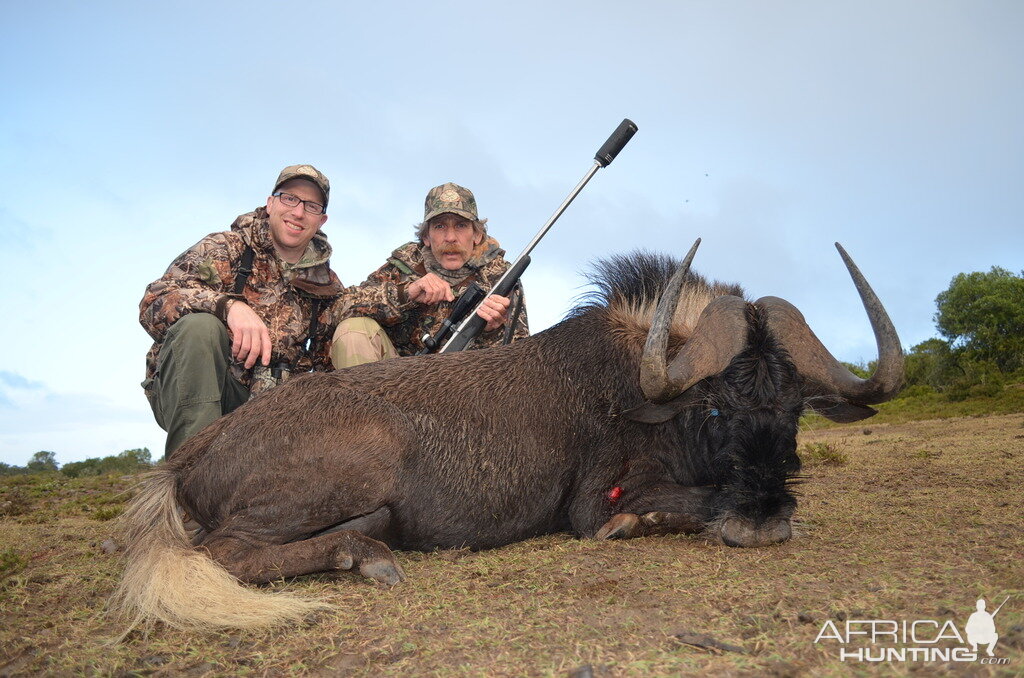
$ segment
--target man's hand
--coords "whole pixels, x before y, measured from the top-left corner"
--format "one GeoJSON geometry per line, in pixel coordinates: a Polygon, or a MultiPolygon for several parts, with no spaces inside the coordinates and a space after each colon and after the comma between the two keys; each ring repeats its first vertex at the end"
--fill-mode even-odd
{"type": "Polygon", "coordinates": [[[434,273],[429,273],[407,286],[406,293],[409,301],[427,305],[432,305],[444,301],[453,301],[454,297],[451,286],[434,273]]]}
{"type": "Polygon", "coordinates": [[[244,361],[244,367],[248,369],[253,367],[259,359],[263,366],[269,366],[272,350],[271,340],[267,327],[259,317],[248,305],[243,302],[236,300],[230,305],[227,315],[227,325],[232,337],[231,353],[235,360],[244,361]]]}
{"type": "Polygon", "coordinates": [[[492,295],[487,297],[477,310],[477,314],[487,321],[484,331],[489,332],[494,330],[501,326],[507,321],[510,302],[509,298],[498,295],[492,295]]]}

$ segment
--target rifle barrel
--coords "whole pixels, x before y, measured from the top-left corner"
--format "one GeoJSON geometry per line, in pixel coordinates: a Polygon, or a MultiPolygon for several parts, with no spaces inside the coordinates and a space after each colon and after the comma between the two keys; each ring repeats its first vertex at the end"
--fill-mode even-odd
{"type": "MultiPolygon", "coordinates": [[[[637,126],[630,119],[624,119],[600,149],[595,157],[594,164],[514,261],[502,276],[492,287],[477,306],[501,288],[506,279],[518,269],[516,276],[521,275],[523,267],[517,266],[521,261],[528,258],[534,248],[600,168],[609,165],[637,130],[637,126]]],[[[476,313],[471,313],[458,325],[438,353],[444,353],[453,350],[461,350],[468,341],[459,339],[472,322],[476,313]]]]}

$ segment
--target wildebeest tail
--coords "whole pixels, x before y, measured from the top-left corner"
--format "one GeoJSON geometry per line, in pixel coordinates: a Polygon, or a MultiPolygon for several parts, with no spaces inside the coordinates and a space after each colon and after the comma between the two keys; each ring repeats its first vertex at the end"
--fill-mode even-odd
{"type": "Polygon", "coordinates": [[[176,628],[197,629],[265,627],[299,619],[315,610],[329,607],[326,603],[285,594],[261,591],[246,587],[205,553],[192,547],[175,498],[175,478],[173,469],[163,467],[148,473],[140,493],[133,499],[122,518],[126,548],[126,568],[122,579],[113,596],[112,606],[130,620],[129,629],[159,621],[176,628]]]}

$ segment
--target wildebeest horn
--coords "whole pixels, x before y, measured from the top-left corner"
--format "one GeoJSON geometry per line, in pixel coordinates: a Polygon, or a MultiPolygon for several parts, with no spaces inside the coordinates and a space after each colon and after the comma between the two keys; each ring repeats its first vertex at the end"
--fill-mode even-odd
{"type": "Polygon", "coordinates": [[[739,296],[724,295],[716,298],[703,309],[692,334],[669,366],[669,381],[676,393],[682,393],[706,377],[719,373],[725,369],[736,355],[742,351],[747,343],[748,325],[746,317],[747,302],[739,296]]]}
{"type": "Polygon", "coordinates": [[[898,392],[903,380],[903,354],[897,333],[883,306],[853,261],[839,243],[835,243],[858,291],[875,335],[878,353],[878,365],[869,379],[861,379],[844,367],[824,346],[807,324],[802,314],[792,304],[776,297],[763,297],[754,303],[766,312],[768,325],[790,355],[798,372],[804,377],[817,382],[847,401],[858,404],[873,404],[889,400],[898,392]]]}
{"type": "Polygon", "coordinates": [[[646,340],[640,366],[640,385],[646,399],[654,401],[663,401],[676,395],[678,391],[673,392],[668,379],[667,354],[669,331],[683,286],[695,253],[701,241],[698,237],[680,266],[667,284],[656,308],[646,340]]]}
{"type": "Polygon", "coordinates": [[[689,266],[700,240],[698,239],[677,271],[667,285],[654,315],[641,360],[640,384],[646,400],[654,402],[662,402],[672,399],[703,378],[721,371],[743,347],[746,341],[745,301],[738,297],[723,295],[710,302],[702,312],[690,337],[670,365],[666,363],[669,331],[689,266]]]}

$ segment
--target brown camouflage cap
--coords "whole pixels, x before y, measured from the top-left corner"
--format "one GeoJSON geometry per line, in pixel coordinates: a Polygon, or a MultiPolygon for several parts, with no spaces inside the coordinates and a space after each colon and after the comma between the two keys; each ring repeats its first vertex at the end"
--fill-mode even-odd
{"type": "Polygon", "coordinates": [[[424,222],[428,221],[439,214],[452,213],[474,221],[479,221],[475,197],[470,190],[456,184],[449,182],[433,188],[428,193],[425,200],[425,211],[424,222]]]}
{"type": "Polygon", "coordinates": [[[289,166],[283,169],[279,175],[275,184],[272,192],[276,192],[281,185],[289,180],[298,178],[310,181],[320,188],[323,195],[325,209],[329,200],[330,185],[329,181],[325,175],[311,165],[305,164],[289,166]]]}

